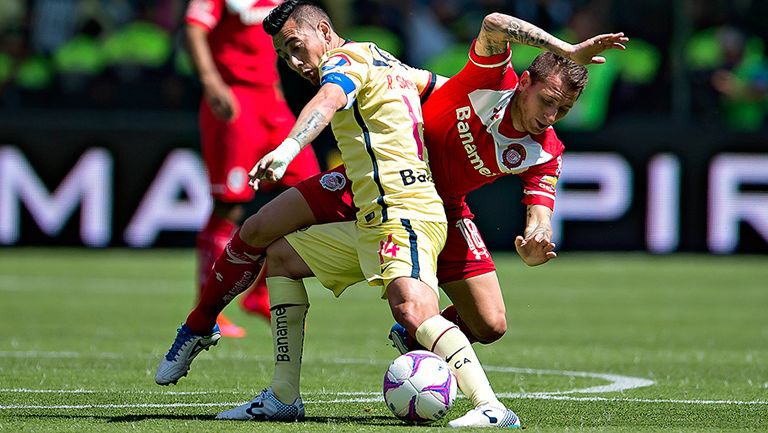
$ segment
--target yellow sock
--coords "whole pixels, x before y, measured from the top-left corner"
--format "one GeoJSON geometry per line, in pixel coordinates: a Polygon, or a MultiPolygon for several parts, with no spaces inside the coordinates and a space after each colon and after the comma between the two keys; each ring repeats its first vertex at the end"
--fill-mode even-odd
{"type": "Polygon", "coordinates": [[[284,277],[268,277],[266,283],[269,291],[271,310],[271,323],[275,360],[275,365],[271,387],[276,397],[283,402],[289,404],[295,401],[300,395],[300,378],[304,333],[304,324],[309,305],[306,289],[301,280],[295,280],[284,277]]]}
{"type": "Polygon", "coordinates": [[[472,401],[475,407],[485,404],[501,405],[495,395],[480,363],[468,339],[455,324],[437,314],[423,322],[416,331],[416,338],[419,343],[436,354],[444,358],[457,379],[457,383],[462,392],[472,401]]]}

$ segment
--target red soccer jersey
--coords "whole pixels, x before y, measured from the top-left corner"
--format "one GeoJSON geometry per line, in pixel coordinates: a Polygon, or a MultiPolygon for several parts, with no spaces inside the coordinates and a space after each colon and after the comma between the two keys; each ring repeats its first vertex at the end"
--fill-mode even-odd
{"type": "Polygon", "coordinates": [[[225,82],[230,85],[241,84],[267,86],[273,86],[279,79],[276,66],[277,57],[270,36],[263,30],[262,21],[273,8],[280,4],[282,0],[191,0],[186,13],[186,23],[202,26],[209,31],[208,40],[212,54],[218,70],[225,82]]]}
{"type": "Polygon", "coordinates": [[[514,130],[508,108],[519,78],[510,64],[511,52],[489,57],[475,55],[473,42],[469,55],[470,60],[460,72],[450,79],[427,100],[423,107],[425,141],[428,149],[431,168],[436,187],[444,201],[449,218],[457,216],[468,193],[505,175],[516,174],[521,177],[524,187],[523,203],[543,205],[554,208],[555,186],[560,173],[561,157],[564,147],[551,126],[542,134],[533,136],[514,130]]]}

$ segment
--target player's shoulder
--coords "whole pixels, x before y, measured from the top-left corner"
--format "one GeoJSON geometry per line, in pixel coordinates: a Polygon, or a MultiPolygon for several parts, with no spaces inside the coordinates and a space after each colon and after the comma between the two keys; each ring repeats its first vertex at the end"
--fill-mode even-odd
{"type": "Polygon", "coordinates": [[[368,63],[372,62],[375,44],[366,42],[359,42],[347,41],[342,46],[332,49],[325,53],[324,57],[329,60],[333,58],[340,58],[352,61],[368,63]]]}
{"type": "Polygon", "coordinates": [[[564,145],[562,141],[558,137],[554,127],[550,127],[544,132],[534,137],[535,140],[541,144],[542,149],[553,156],[557,156],[563,153],[564,149],[564,145]]]}

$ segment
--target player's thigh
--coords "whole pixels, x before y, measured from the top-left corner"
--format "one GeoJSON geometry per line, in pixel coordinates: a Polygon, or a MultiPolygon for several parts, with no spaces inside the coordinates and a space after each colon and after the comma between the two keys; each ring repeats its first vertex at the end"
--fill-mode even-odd
{"type": "Polygon", "coordinates": [[[483,341],[493,341],[506,331],[505,309],[500,286],[495,270],[495,265],[478,229],[469,216],[450,221],[446,244],[438,259],[438,275],[441,287],[455,305],[459,314],[475,335],[483,341]]]}
{"type": "Polygon", "coordinates": [[[423,282],[425,288],[429,288],[438,294],[438,286],[436,274],[437,256],[445,243],[446,223],[401,219],[392,219],[378,225],[369,227],[359,227],[360,233],[358,246],[360,265],[369,284],[382,286],[382,297],[386,296],[386,287],[397,278],[411,278],[423,282]]]}
{"type": "Polygon", "coordinates": [[[240,237],[250,245],[260,247],[265,247],[283,236],[302,228],[315,224],[316,220],[313,212],[303,195],[296,188],[290,188],[279,195],[259,209],[257,213],[246,219],[241,228],[240,237]]]}
{"type": "Polygon", "coordinates": [[[289,234],[285,238],[292,247],[322,284],[338,297],[349,286],[365,279],[361,270],[356,247],[357,243],[357,229],[354,221],[315,225],[289,234]]]}
{"type": "Polygon", "coordinates": [[[438,278],[441,284],[467,279],[474,276],[495,272],[496,268],[489,251],[486,246],[481,234],[471,218],[465,216],[464,218],[452,219],[448,223],[446,243],[438,258],[438,278]]]}
{"type": "Polygon", "coordinates": [[[483,341],[493,341],[506,331],[506,324],[505,307],[500,285],[496,272],[490,272],[465,279],[440,284],[443,290],[455,306],[459,315],[476,337],[483,341]]]}
{"type": "Polygon", "coordinates": [[[353,197],[351,189],[351,182],[347,176],[343,165],[305,179],[299,183],[295,187],[301,194],[314,215],[316,221],[320,224],[355,220],[357,211],[353,203],[353,197]]]}

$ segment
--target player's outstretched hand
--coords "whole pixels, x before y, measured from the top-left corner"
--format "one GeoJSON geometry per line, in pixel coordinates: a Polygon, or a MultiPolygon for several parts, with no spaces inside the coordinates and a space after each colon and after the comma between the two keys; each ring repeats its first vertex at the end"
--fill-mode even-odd
{"type": "Polygon", "coordinates": [[[289,164],[298,154],[302,150],[302,145],[294,138],[288,136],[279,146],[259,160],[249,173],[249,184],[254,190],[258,190],[259,181],[263,180],[274,182],[281,180],[286,171],[289,164]]]}
{"type": "Polygon", "coordinates": [[[254,191],[257,191],[259,187],[259,183],[263,180],[274,182],[278,181],[279,179],[276,175],[275,170],[272,166],[275,159],[272,151],[263,157],[257,162],[249,173],[249,184],[254,191]]]}
{"type": "Polygon", "coordinates": [[[521,236],[517,236],[515,240],[515,247],[522,260],[529,266],[535,266],[543,264],[552,259],[556,258],[557,254],[554,252],[555,244],[539,233],[535,237],[526,239],[521,236]]]}
{"type": "Polygon", "coordinates": [[[598,54],[610,49],[626,50],[624,43],[629,42],[629,38],[625,36],[623,32],[617,33],[603,34],[593,37],[573,46],[572,50],[570,54],[570,59],[582,65],[591,64],[600,64],[605,63],[606,59],[598,54]]]}

